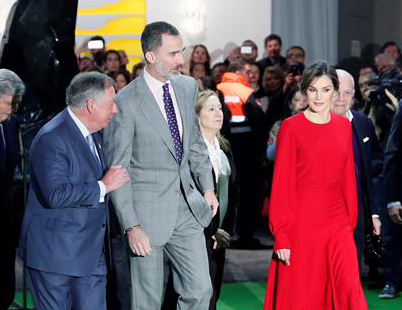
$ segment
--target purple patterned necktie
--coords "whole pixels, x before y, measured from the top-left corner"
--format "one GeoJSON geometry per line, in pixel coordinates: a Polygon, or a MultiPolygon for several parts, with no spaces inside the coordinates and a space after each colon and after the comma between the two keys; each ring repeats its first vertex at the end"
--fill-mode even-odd
{"type": "Polygon", "coordinates": [[[179,164],[181,163],[183,152],[182,144],[179,131],[178,126],[176,115],[174,108],[173,103],[169,89],[169,84],[167,83],[162,86],[163,90],[163,100],[169,128],[174,144],[176,155],[177,160],[179,164]]]}

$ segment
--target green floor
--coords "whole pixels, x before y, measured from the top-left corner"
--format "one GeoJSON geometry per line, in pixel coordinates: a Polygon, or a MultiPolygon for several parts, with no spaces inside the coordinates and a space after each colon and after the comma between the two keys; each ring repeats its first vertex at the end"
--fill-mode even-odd
{"type": "MultiPolygon", "coordinates": [[[[265,289],[266,283],[234,283],[232,284],[224,284],[222,290],[221,297],[218,303],[218,310],[262,310],[264,299],[265,289]]],[[[365,290],[365,294],[369,309],[370,310],[402,310],[402,297],[386,300],[382,300],[377,297],[379,290],[365,290]]]]}
{"type": "MultiPolygon", "coordinates": [[[[222,290],[221,297],[218,303],[218,310],[262,310],[265,291],[265,283],[234,283],[232,284],[224,284],[222,290]]],[[[379,291],[373,290],[365,290],[366,299],[370,310],[402,310],[402,297],[398,297],[394,299],[386,300],[378,299],[377,295],[379,291]]],[[[22,295],[17,293],[16,300],[17,304],[22,304],[22,295]]],[[[28,304],[29,308],[32,308],[32,302],[30,298],[28,298],[28,304]]]]}

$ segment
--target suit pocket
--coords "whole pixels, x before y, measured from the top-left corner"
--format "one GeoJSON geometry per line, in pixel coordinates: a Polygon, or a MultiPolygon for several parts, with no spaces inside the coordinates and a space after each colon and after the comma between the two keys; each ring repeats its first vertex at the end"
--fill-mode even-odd
{"type": "Polygon", "coordinates": [[[80,227],[80,225],[79,224],[75,222],[57,219],[47,219],[45,223],[45,227],[47,230],[56,231],[60,231],[73,233],[77,232],[80,227]]]}

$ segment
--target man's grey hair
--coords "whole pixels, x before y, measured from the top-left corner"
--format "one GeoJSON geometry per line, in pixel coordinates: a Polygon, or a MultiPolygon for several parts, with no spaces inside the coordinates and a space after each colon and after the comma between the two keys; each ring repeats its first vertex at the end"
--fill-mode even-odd
{"type": "Polygon", "coordinates": [[[0,97],[4,95],[10,95],[13,97],[17,96],[21,96],[24,94],[25,90],[25,86],[24,84],[17,74],[16,75],[13,71],[6,69],[0,69],[0,97]]]}
{"type": "Polygon", "coordinates": [[[388,66],[393,66],[395,65],[395,61],[391,55],[387,53],[383,53],[378,55],[375,57],[375,63],[377,64],[380,60],[384,60],[388,62],[388,66]]]}
{"type": "Polygon", "coordinates": [[[84,107],[86,100],[90,99],[94,99],[98,102],[105,94],[105,89],[113,86],[114,82],[112,78],[104,74],[97,72],[84,72],[76,75],[72,80],[66,90],[66,103],[70,108],[75,109],[79,109],[84,107]]]}
{"type": "Polygon", "coordinates": [[[336,69],[336,72],[338,76],[338,80],[341,76],[342,77],[348,78],[351,82],[353,87],[353,91],[355,88],[355,84],[353,76],[348,72],[346,70],[340,69],[336,69]]]}
{"type": "Polygon", "coordinates": [[[144,55],[150,51],[154,51],[162,45],[162,34],[166,34],[174,36],[178,36],[180,34],[176,27],[166,22],[160,21],[154,22],[149,24],[145,26],[144,30],[141,35],[141,44],[144,55]]]}

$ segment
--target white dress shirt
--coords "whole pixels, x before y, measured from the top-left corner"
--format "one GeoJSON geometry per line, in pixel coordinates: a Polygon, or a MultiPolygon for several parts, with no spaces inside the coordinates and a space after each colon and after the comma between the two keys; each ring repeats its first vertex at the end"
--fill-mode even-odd
{"type": "Polygon", "coordinates": [[[167,83],[169,86],[169,90],[173,103],[173,105],[176,116],[178,127],[181,139],[183,135],[183,129],[181,115],[178,106],[175,94],[170,80],[163,83],[156,79],[148,73],[146,66],[143,71],[144,73],[144,78],[154,97],[163,116],[167,123],[167,118],[163,98],[163,90],[162,86],[167,83]]]}
{"type": "MultiPolygon", "coordinates": [[[[87,140],[87,136],[91,134],[86,127],[75,115],[70,108],[71,107],[67,107],[67,110],[72,119],[79,129],[85,140],[87,140]]],[[[104,202],[104,197],[106,193],[106,188],[105,184],[101,181],[99,179],[98,183],[100,191],[100,195],[99,202],[104,202]]],[[[96,149],[96,154],[99,160],[100,160],[99,155],[96,149]]]]}

